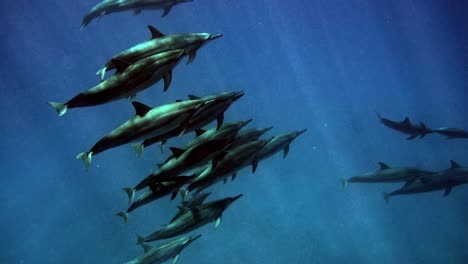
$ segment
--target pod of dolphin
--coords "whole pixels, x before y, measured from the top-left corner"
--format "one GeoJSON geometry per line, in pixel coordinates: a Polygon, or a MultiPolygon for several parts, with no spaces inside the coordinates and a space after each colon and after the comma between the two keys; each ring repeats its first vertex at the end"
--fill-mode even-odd
{"type": "MultiPolygon", "coordinates": [[[[462,167],[456,161],[452,160],[449,168],[439,171],[433,171],[412,167],[401,167],[393,168],[383,162],[379,162],[379,170],[373,171],[346,179],[342,179],[342,185],[344,189],[350,183],[395,183],[404,182],[402,187],[389,193],[384,193],[384,198],[387,203],[392,196],[422,193],[437,191],[443,191],[443,197],[449,195],[454,187],[468,183],[468,167],[462,167]]],[[[413,125],[407,116],[403,121],[394,121],[377,114],[380,121],[384,126],[410,136],[406,140],[411,140],[418,137],[422,138],[431,133],[437,133],[446,136],[446,139],[464,138],[468,138],[468,132],[461,129],[453,128],[448,128],[430,129],[423,123],[413,125]]]]}
{"type": "MultiPolygon", "coordinates": [[[[158,142],[162,152],[167,141],[194,131],[195,137],[183,148],[170,147],[171,154],[163,163],[159,164],[157,171],[146,176],[134,186],[123,188],[129,199],[129,208],[116,214],[127,222],[131,212],[140,207],[167,196],[172,200],[180,194],[182,201],[178,207],[178,213],[162,228],[144,237],[138,235],[137,244],[142,246],[144,253],[126,264],[150,264],[161,263],[172,259],[172,264],[176,263],[182,250],[202,235],[188,236],[181,236],[211,222],[215,222],[215,228],[219,227],[223,212],[243,194],[205,202],[211,192],[202,192],[222,180],[225,184],[230,176],[232,182],[241,169],[252,165],[252,172],[256,172],[259,162],[270,157],[276,153],[283,151],[283,158],[287,157],[291,142],[307,130],[289,132],[266,139],[260,138],[273,127],[244,129],[253,119],[229,123],[224,123],[224,114],[230,106],[244,95],[244,91],[233,91],[201,96],[189,95],[187,99],[155,107],[150,106],[134,100],[138,93],[152,86],[160,81],[164,83],[163,92],[167,91],[171,84],[173,70],[186,55],[188,65],[195,59],[197,51],[207,43],[222,36],[222,34],[194,33],[166,35],[152,26],[147,26],[151,34],[151,39],[136,45],[114,56],[96,73],[101,78],[99,84],[74,96],[64,103],[49,102],[59,116],[63,116],[69,109],[96,106],[129,98],[135,110],[135,115],[100,139],[90,148],[75,157],[84,162],[87,171],[90,167],[94,156],[109,149],[131,143],[138,156],[142,155],[144,149],[158,142]],[[147,242],[170,239],[157,246],[150,246],[147,242]],[[217,125],[205,131],[204,127],[215,121],[217,125]],[[106,72],[116,70],[113,74],[106,79],[106,72]],[[144,191],[137,199],[134,199],[137,191],[144,191]],[[186,197],[192,192],[191,198],[186,197]]],[[[113,12],[133,11],[136,15],[145,9],[164,9],[163,17],[167,15],[174,5],[192,0],[105,0],[92,8],[83,20],[82,29],[94,19],[113,12]]]]}

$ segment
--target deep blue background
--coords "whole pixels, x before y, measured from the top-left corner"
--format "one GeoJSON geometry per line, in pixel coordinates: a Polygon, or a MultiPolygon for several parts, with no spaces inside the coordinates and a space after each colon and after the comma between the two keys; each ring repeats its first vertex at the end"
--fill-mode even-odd
{"type": "MultiPolygon", "coordinates": [[[[284,160],[278,155],[260,164],[256,175],[244,170],[235,182],[214,187],[211,199],[245,193],[226,213],[218,231],[209,225],[199,230],[204,236],[181,254],[181,263],[466,263],[468,238],[467,187],[458,187],[444,200],[441,192],[394,198],[386,206],[381,192],[394,190],[399,185],[351,185],[343,191],[339,179],[378,168],[375,162],[384,161],[393,166],[417,165],[436,170],[448,168],[450,158],[466,165],[468,141],[458,140],[448,141],[432,134],[423,140],[405,141],[405,137],[380,125],[374,110],[399,121],[407,115],[414,121],[425,121],[429,127],[447,126],[468,128],[468,30],[467,3],[463,1],[385,1],[343,0],[299,1],[259,0],[253,1],[201,0],[177,6],[162,20],[160,11],[145,11],[137,17],[127,13],[109,15],[80,31],[81,17],[98,1],[28,0],[0,1],[0,67],[1,125],[0,263],[122,263],[141,253],[135,242],[135,233],[148,234],[168,221],[175,212],[176,203],[164,199],[133,212],[127,225],[113,215],[126,207],[126,196],[119,188],[135,183],[153,169],[156,162],[164,159],[157,148],[147,149],[139,160],[129,146],[113,149],[95,157],[88,173],[74,155],[90,148],[100,137],[130,117],[134,111],[127,100],[93,108],[73,109],[60,119],[46,101],[64,101],[99,82],[95,72],[114,54],[150,37],[145,24],[152,24],[165,33],[197,32],[224,33],[223,37],[203,47],[192,65],[181,64],[175,69],[172,87],[164,94],[160,83],[137,96],[138,100],[151,105],[167,103],[191,93],[200,95],[232,89],[244,89],[247,94],[228,111],[226,121],[254,118],[253,126],[275,126],[268,136],[306,127],[309,131],[292,144],[289,156],[284,160]]],[[[188,136],[169,145],[181,146],[189,140],[188,136]]]]}

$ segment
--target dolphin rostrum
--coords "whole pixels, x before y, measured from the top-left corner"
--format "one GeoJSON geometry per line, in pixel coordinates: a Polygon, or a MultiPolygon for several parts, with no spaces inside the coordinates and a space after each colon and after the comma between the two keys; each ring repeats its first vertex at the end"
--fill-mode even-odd
{"type": "Polygon", "coordinates": [[[143,10],[160,9],[164,10],[162,17],[166,16],[170,11],[172,7],[178,4],[186,2],[193,2],[193,0],[105,0],[94,6],[85,16],[84,16],[81,27],[82,28],[86,27],[93,19],[112,13],[128,11],[133,11],[135,15],[139,14],[143,10]]]}
{"type": "Polygon", "coordinates": [[[446,139],[448,139],[463,138],[468,139],[468,131],[462,129],[454,128],[441,128],[433,130],[437,133],[446,136],[446,139]]]}
{"type": "Polygon", "coordinates": [[[50,102],[49,104],[54,107],[60,117],[66,113],[67,109],[79,107],[85,107],[94,106],[125,98],[134,98],[138,92],[142,91],[161,80],[164,79],[164,90],[167,90],[172,80],[172,70],[177,64],[183,54],[183,50],[175,50],[154,55],[132,64],[123,61],[113,60],[118,66],[116,74],[98,85],[86,91],[80,93],[65,103],[50,102]]]}

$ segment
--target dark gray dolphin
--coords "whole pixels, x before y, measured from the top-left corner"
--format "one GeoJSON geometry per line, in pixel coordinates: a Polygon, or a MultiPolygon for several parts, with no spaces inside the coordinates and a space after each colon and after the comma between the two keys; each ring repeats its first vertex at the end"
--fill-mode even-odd
{"type": "Polygon", "coordinates": [[[467,139],[468,137],[468,131],[462,129],[454,128],[440,128],[433,130],[437,133],[446,136],[446,139],[451,139],[462,138],[467,139]]]}
{"type": "Polygon", "coordinates": [[[387,203],[390,197],[400,195],[412,194],[444,190],[444,197],[450,194],[453,187],[464,184],[468,184],[468,168],[461,167],[458,163],[452,160],[451,163],[451,167],[436,174],[433,174],[416,178],[415,180],[410,180],[401,188],[397,190],[390,193],[384,193],[384,198],[387,203]]]}
{"type": "Polygon", "coordinates": [[[88,151],[78,154],[76,158],[84,161],[86,168],[90,167],[92,156],[108,149],[112,148],[133,142],[147,139],[164,133],[180,126],[188,126],[191,117],[203,106],[210,102],[191,100],[179,102],[168,104],[153,108],[138,102],[132,102],[136,112],[135,116],[102,138],[88,151]]]}
{"type": "Polygon", "coordinates": [[[197,236],[191,237],[189,236],[177,238],[163,243],[157,246],[151,246],[147,244],[141,244],[144,250],[144,254],[130,261],[124,264],[157,264],[165,262],[168,260],[172,259],[172,264],[176,264],[183,249],[184,249],[194,241],[202,236],[197,234],[197,236]]]}
{"type": "Polygon", "coordinates": [[[290,146],[291,143],[300,135],[307,131],[307,129],[303,129],[305,130],[298,131],[294,131],[287,133],[279,135],[273,137],[258,154],[258,158],[261,160],[268,158],[282,150],[283,150],[283,158],[286,158],[289,152],[290,146]]]}
{"type": "Polygon", "coordinates": [[[148,27],[151,33],[151,39],[136,45],[116,55],[106,63],[104,67],[96,73],[101,76],[101,80],[103,81],[106,70],[111,70],[116,68],[115,61],[124,61],[132,64],[142,59],[156,54],[173,50],[181,49],[184,51],[183,55],[189,55],[188,63],[191,63],[195,58],[198,50],[207,43],[222,36],[222,34],[196,33],[165,35],[152,26],[148,25],[148,27]]]}
{"type": "Polygon", "coordinates": [[[210,104],[203,108],[195,115],[191,118],[189,127],[183,128],[177,128],[162,135],[151,138],[144,141],[140,144],[136,144],[132,146],[139,156],[143,152],[144,148],[156,143],[161,143],[161,149],[162,151],[167,140],[183,132],[182,129],[187,133],[200,129],[217,119],[217,130],[221,127],[224,121],[224,112],[236,101],[244,95],[244,91],[235,91],[233,92],[224,92],[203,97],[198,97],[191,95],[189,96],[190,100],[202,100],[211,102],[210,104]]]}
{"type": "Polygon", "coordinates": [[[412,124],[407,116],[403,121],[399,122],[400,121],[395,121],[382,117],[378,112],[377,115],[381,123],[385,125],[387,127],[405,134],[411,135],[406,139],[409,140],[413,139],[417,137],[418,137],[422,138],[428,134],[432,133],[435,131],[427,128],[424,123],[421,122],[419,125],[413,124],[412,124]]]}
{"type": "Polygon", "coordinates": [[[415,178],[427,175],[432,175],[438,173],[431,171],[423,170],[413,167],[402,167],[392,168],[383,162],[379,162],[379,169],[375,171],[370,172],[357,176],[352,177],[347,179],[342,179],[342,184],[344,189],[349,183],[385,183],[404,182],[416,179],[415,178]]]}
{"type": "Polygon", "coordinates": [[[128,221],[128,217],[129,213],[142,206],[164,197],[167,195],[172,194],[171,199],[172,200],[177,196],[178,192],[181,187],[195,178],[195,174],[194,176],[184,176],[170,177],[165,179],[161,179],[157,182],[149,186],[149,189],[144,193],[125,210],[125,211],[117,213],[116,215],[123,218],[126,224],[128,221]]]}
{"type": "Polygon", "coordinates": [[[164,10],[162,17],[166,16],[170,11],[172,7],[178,4],[186,2],[193,2],[193,0],[104,0],[95,6],[84,16],[81,27],[82,28],[86,27],[93,19],[109,14],[119,12],[129,11],[133,11],[135,15],[139,14],[142,10],[146,10],[159,9],[164,10]]]}
{"type": "Polygon", "coordinates": [[[234,197],[228,197],[203,204],[197,207],[189,208],[179,208],[184,211],[180,216],[159,230],[152,233],[145,238],[138,236],[137,244],[163,239],[165,239],[181,235],[196,229],[209,223],[215,221],[215,228],[218,228],[221,222],[223,212],[235,201],[243,195],[241,194],[234,197]]]}
{"type": "Polygon", "coordinates": [[[118,67],[118,73],[96,86],[86,91],[80,93],[65,103],[50,102],[49,104],[55,108],[60,117],[66,113],[67,109],[79,107],[85,107],[94,106],[107,103],[125,98],[133,98],[138,93],[146,89],[164,78],[164,88],[166,91],[172,81],[172,69],[176,66],[183,54],[184,50],[175,50],[154,55],[146,58],[131,65],[125,62],[114,60],[118,67]]]}

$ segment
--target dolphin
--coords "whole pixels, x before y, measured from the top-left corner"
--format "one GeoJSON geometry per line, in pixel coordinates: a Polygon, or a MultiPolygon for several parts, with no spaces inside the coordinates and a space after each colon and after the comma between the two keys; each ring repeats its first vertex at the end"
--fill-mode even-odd
{"type": "Polygon", "coordinates": [[[221,222],[223,212],[234,202],[242,196],[242,194],[235,196],[217,200],[203,204],[199,206],[191,208],[179,207],[179,210],[183,211],[183,213],[161,229],[152,233],[146,237],[137,236],[137,244],[142,244],[146,242],[154,241],[173,237],[184,234],[203,226],[211,222],[215,221],[215,229],[217,229],[221,222]]]}
{"type": "Polygon", "coordinates": [[[204,164],[215,157],[220,152],[233,140],[231,139],[218,139],[209,141],[202,144],[191,147],[185,150],[171,147],[174,157],[160,166],[158,171],[148,176],[137,184],[134,188],[131,189],[131,193],[129,193],[129,197],[133,197],[133,193],[153,184],[160,181],[161,178],[165,179],[167,177],[176,176],[189,170],[204,164]]]}
{"type": "Polygon", "coordinates": [[[117,66],[117,74],[113,76],[96,86],[86,91],[80,93],[65,103],[48,102],[57,112],[61,116],[65,114],[68,108],[85,107],[94,106],[107,103],[124,98],[134,98],[138,92],[141,92],[164,78],[164,90],[167,90],[172,80],[172,70],[177,64],[182,56],[184,51],[179,49],[158,54],[148,57],[134,64],[130,64],[124,61],[114,60],[117,66]]]}
{"type": "Polygon", "coordinates": [[[165,17],[170,11],[172,7],[181,3],[189,2],[193,2],[193,0],[105,0],[94,6],[85,16],[84,16],[81,27],[82,28],[86,27],[90,22],[96,18],[98,18],[108,14],[127,11],[133,11],[136,16],[143,10],[160,9],[164,10],[162,17],[165,17]]]}
{"type": "Polygon", "coordinates": [[[448,139],[463,138],[468,139],[468,131],[462,129],[454,128],[450,128],[442,127],[444,128],[435,129],[434,131],[439,134],[446,136],[446,139],[448,139]]]}
{"type": "Polygon", "coordinates": [[[78,154],[76,158],[83,160],[87,169],[88,169],[91,163],[92,156],[111,148],[115,147],[136,141],[143,140],[162,134],[175,128],[181,126],[187,126],[190,121],[190,117],[194,115],[201,107],[210,102],[191,100],[179,102],[168,104],[153,108],[138,102],[132,102],[136,112],[135,116],[130,119],[99,140],[89,151],[78,154]]]}
{"type": "Polygon", "coordinates": [[[342,185],[344,189],[349,183],[387,183],[404,182],[416,179],[417,178],[423,176],[436,174],[438,172],[423,170],[413,167],[404,167],[392,168],[383,162],[379,162],[379,169],[375,171],[369,172],[362,175],[356,176],[346,179],[342,179],[342,185]]]}
{"type": "Polygon", "coordinates": [[[144,193],[125,210],[125,211],[117,213],[116,215],[123,218],[126,224],[128,221],[128,217],[129,213],[138,208],[144,205],[163,197],[172,193],[171,200],[172,200],[176,197],[179,190],[182,186],[189,182],[196,177],[195,175],[193,176],[182,176],[172,177],[158,181],[157,183],[150,185],[148,190],[144,193]]]}
{"type": "Polygon", "coordinates": [[[440,190],[444,190],[443,197],[449,195],[454,187],[460,185],[468,183],[468,168],[461,167],[456,161],[451,160],[451,166],[450,168],[435,174],[428,175],[420,177],[415,180],[411,180],[407,181],[405,185],[401,188],[397,190],[390,193],[384,193],[384,200],[388,203],[390,197],[398,195],[414,194],[435,191],[440,190]]]}
{"type": "MultiPolygon", "coordinates": [[[[244,95],[244,91],[236,91],[232,92],[224,92],[203,97],[197,97],[189,94],[189,100],[200,100],[213,102],[204,107],[195,115],[190,119],[190,126],[185,129],[186,133],[194,131],[203,127],[215,120],[217,120],[217,130],[222,126],[224,119],[224,112],[236,101],[244,95]]],[[[167,140],[180,134],[182,128],[177,128],[171,131],[170,131],[165,134],[148,139],[144,141],[140,144],[136,144],[132,146],[140,157],[144,149],[144,148],[156,143],[161,143],[161,149],[162,151],[167,140]]]]}
{"type": "Polygon", "coordinates": [[[411,140],[419,136],[421,138],[422,138],[428,134],[432,133],[435,131],[431,129],[428,129],[422,121],[419,125],[413,124],[411,123],[408,117],[404,117],[406,118],[404,120],[400,122],[391,120],[383,117],[378,113],[377,114],[377,115],[381,123],[385,125],[387,127],[398,131],[402,133],[410,135],[407,139],[407,140],[411,140]]]}
{"type": "Polygon", "coordinates": [[[197,239],[201,237],[201,234],[196,236],[192,237],[191,236],[181,237],[171,240],[157,246],[151,246],[147,244],[141,244],[144,250],[144,254],[141,255],[133,260],[132,260],[124,264],[157,264],[162,263],[168,260],[172,259],[172,264],[176,264],[179,258],[181,251],[197,239]]]}
{"type": "Polygon", "coordinates": [[[261,128],[254,128],[240,131],[237,135],[237,139],[232,143],[230,144],[228,148],[231,149],[238,147],[247,143],[258,139],[267,132],[273,128],[272,125],[271,127],[261,128]]]}
{"type": "Polygon", "coordinates": [[[276,136],[273,137],[268,143],[258,154],[258,158],[261,160],[265,159],[273,155],[282,150],[283,150],[283,159],[284,157],[285,159],[289,152],[290,144],[300,135],[307,131],[307,129],[306,129],[299,131],[295,131],[283,134],[276,136]]]}
{"type": "Polygon", "coordinates": [[[96,74],[100,75],[101,80],[103,80],[107,70],[111,70],[116,68],[114,61],[124,61],[132,64],[147,57],[160,53],[180,49],[184,51],[183,55],[188,55],[189,57],[187,64],[191,63],[195,58],[198,50],[207,43],[222,36],[222,34],[196,33],[166,35],[162,33],[157,29],[149,24],[148,27],[151,33],[151,39],[136,45],[112,57],[96,74]]]}
{"type": "Polygon", "coordinates": [[[232,175],[232,180],[236,179],[237,172],[243,168],[250,165],[252,166],[252,172],[255,173],[259,160],[257,153],[270,141],[264,140],[255,140],[234,149],[224,151],[212,160],[212,166],[208,167],[206,170],[193,180],[185,190],[182,190],[182,197],[185,197],[187,193],[196,190],[196,194],[223,179],[226,183],[227,177],[232,175]]]}

